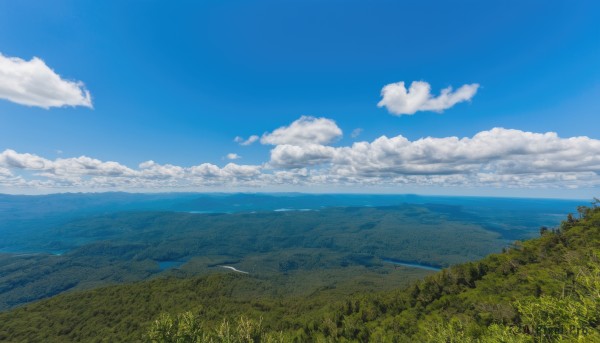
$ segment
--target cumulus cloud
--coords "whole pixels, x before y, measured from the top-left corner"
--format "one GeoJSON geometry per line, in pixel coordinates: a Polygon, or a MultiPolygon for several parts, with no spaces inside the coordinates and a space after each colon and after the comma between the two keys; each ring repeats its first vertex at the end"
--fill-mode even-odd
{"type": "Polygon", "coordinates": [[[60,158],[52,160],[34,154],[24,153],[19,153],[9,148],[0,153],[0,185],[15,187],[44,188],[72,188],[76,187],[90,189],[114,189],[133,188],[152,189],[220,185],[241,185],[254,186],[262,182],[261,174],[262,166],[252,165],[241,165],[229,163],[222,168],[214,164],[206,163],[190,167],[185,167],[169,164],[160,164],[151,160],[140,163],[137,169],[130,168],[117,162],[109,161],[103,161],[85,156],[70,158],[60,158]],[[20,172],[27,171],[32,175],[25,179],[20,176],[16,177],[12,171],[20,172]]]}
{"type": "Polygon", "coordinates": [[[10,170],[6,168],[2,167],[0,167],[0,178],[6,178],[11,177],[13,176],[10,170]]]}
{"type": "Polygon", "coordinates": [[[185,169],[182,167],[169,164],[162,165],[155,162],[151,160],[139,164],[140,171],[131,171],[134,173],[130,176],[145,178],[143,179],[179,179],[185,177],[185,169]]]}
{"type": "Polygon", "coordinates": [[[16,169],[38,171],[45,175],[65,176],[88,175],[121,176],[134,175],[133,170],[116,162],[109,161],[105,162],[99,160],[84,156],[73,158],[59,158],[54,160],[50,160],[33,154],[25,153],[19,153],[10,149],[5,149],[0,155],[0,167],[16,169]]]}
{"type": "Polygon", "coordinates": [[[259,140],[260,137],[256,135],[252,135],[247,139],[242,138],[244,137],[236,136],[233,141],[243,146],[247,146],[250,145],[259,140]]]}
{"type": "Polygon", "coordinates": [[[3,166],[7,168],[25,169],[36,170],[42,170],[49,169],[52,163],[51,161],[32,154],[26,153],[17,153],[15,150],[7,149],[0,154],[0,166],[3,166]]]}
{"type": "Polygon", "coordinates": [[[600,141],[586,137],[561,138],[555,133],[536,133],[497,128],[487,131],[482,131],[471,137],[446,137],[440,138],[428,137],[411,141],[402,136],[390,137],[383,136],[371,142],[358,142],[346,147],[334,147],[314,144],[302,146],[280,145],[271,150],[271,159],[268,165],[273,168],[290,169],[307,167],[316,168],[331,181],[391,183],[412,182],[416,184],[443,183],[484,184],[525,186],[546,183],[575,183],[585,179],[588,184],[594,179],[600,185],[600,141]]]}
{"type": "Polygon", "coordinates": [[[418,111],[429,111],[442,112],[458,103],[471,100],[479,88],[479,84],[472,84],[464,85],[452,92],[452,87],[448,87],[442,90],[440,95],[434,97],[431,93],[431,87],[429,83],[422,81],[413,81],[407,91],[404,82],[400,82],[389,84],[383,87],[381,94],[382,98],[377,107],[386,107],[389,112],[396,115],[412,115],[418,111]]]}
{"type": "Polygon", "coordinates": [[[232,160],[240,159],[242,157],[235,153],[228,153],[226,156],[227,159],[232,160]]]}
{"type": "Polygon", "coordinates": [[[218,185],[223,184],[231,186],[240,185],[252,186],[261,185],[261,166],[251,165],[240,165],[233,163],[229,163],[222,168],[210,163],[203,163],[203,164],[189,168],[188,171],[192,184],[199,185],[218,185]]]}
{"type": "Polygon", "coordinates": [[[265,133],[260,140],[262,144],[278,145],[285,144],[293,145],[322,144],[327,144],[338,138],[342,135],[342,131],[333,120],[326,118],[317,118],[309,116],[304,116],[287,126],[281,127],[270,133],[265,133]]]}
{"type": "Polygon", "coordinates": [[[276,168],[300,168],[310,166],[314,166],[326,163],[331,162],[335,156],[337,152],[336,148],[332,147],[315,144],[309,144],[301,146],[285,144],[283,145],[279,145],[271,150],[271,158],[269,164],[269,166],[276,168]]]}
{"type": "Polygon", "coordinates": [[[90,93],[85,88],[81,81],[70,81],[63,78],[45,64],[43,60],[35,57],[28,61],[14,57],[6,57],[0,53],[0,98],[5,99],[23,105],[41,107],[47,109],[51,107],[76,106],[92,107],[92,102],[90,93]]]}
{"type": "Polygon", "coordinates": [[[393,137],[382,136],[372,141],[360,141],[347,146],[334,146],[290,140],[295,144],[279,144],[270,149],[270,159],[261,165],[228,164],[221,166],[207,162],[191,166],[161,164],[151,160],[140,163],[137,167],[130,167],[114,161],[103,161],[86,156],[50,159],[30,153],[22,153],[7,149],[0,153],[0,187],[17,187],[39,189],[107,189],[111,190],[142,189],[191,189],[217,186],[226,187],[333,186],[401,186],[552,188],[600,187],[600,140],[584,137],[563,138],[552,132],[540,133],[500,128],[495,128],[467,137],[425,137],[414,141],[400,135],[393,137]]]}

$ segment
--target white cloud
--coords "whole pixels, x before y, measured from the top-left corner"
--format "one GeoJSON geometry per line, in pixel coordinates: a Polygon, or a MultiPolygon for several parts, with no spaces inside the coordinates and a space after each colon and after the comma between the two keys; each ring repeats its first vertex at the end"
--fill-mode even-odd
{"type": "Polygon", "coordinates": [[[355,129],[351,132],[351,136],[352,138],[356,138],[362,134],[363,130],[362,128],[357,128],[355,129]]]}
{"type": "Polygon", "coordinates": [[[67,159],[59,158],[52,162],[50,170],[55,174],[60,175],[90,175],[113,176],[127,176],[135,174],[133,170],[119,163],[111,161],[103,162],[103,161],[85,156],[74,158],[65,158],[67,159]]]}
{"type": "Polygon", "coordinates": [[[41,170],[50,169],[52,163],[51,161],[32,154],[26,153],[22,154],[10,149],[8,149],[0,153],[0,167],[13,168],[20,169],[41,170]]]}
{"type": "Polygon", "coordinates": [[[378,107],[386,107],[390,113],[398,115],[411,115],[419,111],[430,111],[441,112],[451,107],[460,102],[469,101],[476,93],[480,84],[474,84],[464,85],[452,92],[452,87],[448,87],[442,90],[440,96],[434,97],[431,93],[431,88],[429,83],[421,81],[413,81],[407,91],[404,82],[400,82],[389,84],[383,87],[381,92],[382,100],[378,103],[378,107]]]}
{"type": "Polygon", "coordinates": [[[107,176],[126,176],[133,175],[135,172],[131,169],[116,162],[109,161],[105,162],[84,156],[73,158],[49,160],[33,154],[25,153],[18,153],[12,149],[7,149],[0,154],[0,167],[24,170],[29,170],[44,173],[43,175],[64,176],[100,175],[107,176]]]}
{"type": "Polygon", "coordinates": [[[342,131],[333,120],[326,118],[317,118],[309,116],[304,116],[287,126],[281,127],[275,130],[271,133],[265,133],[261,139],[261,144],[279,145],[284,144],[295,145],[320,144],[327,144],[338,138],[342,135],[342,131]]]}
{"type": "Polygon", "coordinates": [[[78,106],[92,107],[91,95],[85,88],[81,81],[70,81],[63,79],[44,63],[44,61],[36,57],[33,58],[29,61],[14,57],[6,57],[0,53],[0,98],[24,105],[41,107],[47,109],[51,107],[78,106]]]}
{"type": "Polygon", "coordinates": [[[235,137],[234,142],[235,142],[243,146],[247,146],[250,145],[259,140],[259,136],[255,135],[251,135],[248,139],[245,140],[243,137],[237,136],[235,137]]]}
{"type": "Polygon", "coordinates": [[[6,178],[11,177],[13,176],[11,172],[8,168],[0,167],[0,178],[6,178]]]}
{"type": "Polygon", "coordinates": [[[189,170],[192,176],[194,176],[211,179],[212,178],[216,178],[221,176],[221,168],[213,164],[208,163],[204,163],[197,166],[192,166],[189,170]]]}
{"type": "Polygon", "coordinates": [[[233,163],[229,163],[224,167],[223,166],[222,171],[226,177],[231,177],[235,179],[250,179],[259,176],[261,173],[261,167],[253,165],[240,165],[233,163]]]}
{"type": "Polygon", "coordinates": [[[181,178],[185,177],[185,169],[179,166],[169,164],[161,165],[151,160],[142,163],[139,165],[140,171],[133,171],[133,175],[146,179],[162,179],[181,178]]]}
{"type": "Polygon", "coordinates": [[[268,166],[275,168],[299,168],[324,164],[332,161],[337,152],[336,148],[317,144],[309,144],[301,146],[285,144],[283,145],[279,145],[271,150],[271,158],[268,166]]]}
{"type": "Polygon", "coordinates": [[[260,185],[261,179],[261,166],[251,165],[240,165],[233,163],[229,163],[222,168],[210,163],[204,163],[200,165],[187,168],[186,171],[189,175],[187,178],[195,185],[247,185],[251,186],[260,185]]]}
{"type": "Polygon", "coordinates": [[[51,189],[118,190],[196,189],[206,187],[266,187],[307,186],[343,187],[356,185],[367,187],[391,186],[482,187],[511,188],[563,188],[600,187],[600,140],[584,137],[561,138],[555,132],[537,133],[499,128],[495,128],[467,137],[427,137],[411,141],[402,136],[388,137],[382,136],[370,142],[363,141],[347,146],[336,147],[317,143],[279,144],[271,149],[269,161],[260,165],[246,165],[231,163],[221,166],[209,163],[203,163],[189,167],[145,161],[134,168],[112,161],[103,161],[86,156],[50,159],[29,153],[21,153],[8,149],[0,153],[0,190],[7,188],[51,189]]]}
{"type": "Polygon", "coordinates": [[[108,161],[102,161],[85,156],[73,158],[60,158],[53,160],[47,159],[33,154],[19,153],[13,150],[8,149],[0,153],[0,185],[4,186],[38,188],[58,188],[115,189],[132,188],[151,189],[222,185],[235,185],[258,186],[263,179],[261,173],[262,167],[255,165],[241,165],[229,163],[222,168],[209,163],[205,163],[190,167],[184,167],[168,164],[160,164],[150,160],[139,164],[138,169],[133,169],[116,162],[108,161]],[[30,171],[26,179],[14,175],[13,171],[30,171]]]}
{"type": "Polygon", "coordinates": [[[447,137],[439,138],[429,137],[411,141],[402,136],[390,137],[382,136],[372,142],[358,142],[346,147],[335,147],[320,145],[308,145],[302,146],[280,145],[271,150],[270,167],[284,169],[309,168],[316,170],[330,182],[344,180],[351,183],[372,182],[387,184],[410,182],[426,184],[451,180],[455,183],[461,180],[466,184],[481,184],[488,183],[498,185],[502,183],[521,186],[557,183],[575,183],[585,179],[588,185],[593,179],[600,185],[600,141],[586,137],[561,138],[555,133],[535,133],[497,128],[487,131],[483,131],[470,138],[447,137]]]}
{"type": "Polygon", "coordinates": [[[227,159],[232,160],[240,159],[242,157],[235,153],[228,153],[226,156],[227,159]]]}

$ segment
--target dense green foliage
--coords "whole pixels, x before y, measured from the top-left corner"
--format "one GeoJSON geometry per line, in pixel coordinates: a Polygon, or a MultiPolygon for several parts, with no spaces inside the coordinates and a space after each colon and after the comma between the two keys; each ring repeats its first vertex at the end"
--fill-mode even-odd
{"type": "MultiPolygon", "coordinates": [[[[481,260],[453,266],[406,287],[386,291],[349,293],[326,287],[310,294],[300,295],[270,294],[274,284],[268,277],[223,273],[187,278],[171,277],[124,285],[100,288],[90,291],[69,293],[0,314],[0,339],[17,342],[114,341],[193,342],[309,342],[346,341],[377,342],[600,342],[600,207],[580,208],[580,218],[569,216],[558,229],[541,230],[541,237],[523,242],[517,242],[502,253],[491,255],[481,260]]],[[[357,265],[349,268],[357,273],[357,265]]]]}
{"type": "MultiPolygon", "coordinates": [[[[282,279],[292,287],[310,292],[327,285],[315,280],[324,269],[347,281],[368,282],[371,276],[385,277],[383,273],[390,270],[381,259],[386,258],[443,266],[480,258],[491,252],[498,251],[507,243],[500,235],[475,223],[478,219],[454,206],[440,206],[404,205],[394,207],[364,208],[352,207],[323,209],[318,211],[298,211],[219,214],[199,214],[175,212],[125,212],[94,216],[60,225],[30,239],[42,241],[45,247],[66,252],[62,255],[40,254],[0,254],[0,310],[72,290],[81,290],[109,284],[137,281],[164,274],[157,261],[185,261],[180,269],[189,275],[212,273],[218,265],[229,264],[260,278],[280,278],[293,273],[293,283],[282,279]],[[367,278],[359,278],[347,268],[358,266],[369,267],[367,278]]],[[[399,273],[404,273],[403,278],[412,280],[425,274],[400,268],[381,285],[390,288],[398,285],[399,273]]]]}

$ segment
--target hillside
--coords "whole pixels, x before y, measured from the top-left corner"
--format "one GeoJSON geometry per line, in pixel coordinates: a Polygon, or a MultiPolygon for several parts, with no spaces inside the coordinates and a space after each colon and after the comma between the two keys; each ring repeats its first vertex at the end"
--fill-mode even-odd
{"type": "Polygon", "coordinates": [[[0,340],[11,342],[55,342],[78,341],[101,342],[134,341],[172,341],[192,333],[180,342],[204,341],[195,338],[217,341],[242,341],[240,337],[262,341],[461,342],[537,342],[565,341],[600,342],[600,209],[597,202],[590,208],[580,208],[577,218],[570,216],[556,229],[540,229],[540,237],[515,244],[500,254],[494,254],[478,261],[457,265],[432,275],[410,286],[376,293],[361,293],[343,292],[326,287],[308,295],[270,294],[270,280],[240,274],[220,273],[190,278],[172,277],[61,295],[0,314],[0,340]]]}
{"type": "Polygon", "coordinates": [[[361,275],[384,278],[379,284],[388,289],[397,287],[399,281],[420,279],[425,274],[414,270],[394,269],[383,259],[392,259],[445,267],[449,265],[478,259],[501,249],[508,242],[502,235],[525,235],[532,231],[527,225],[525,229],[505,230],[487,224],[487,220],[467,213],[457,206],[426,205],[402,205],[383,207],[350,207],[328,208],[317,211],[270,211],[250,213],[210,214],[175,212],[122,212],[86,217],[31,234],[23,243],[15,242],[14,246],[28,246],[25,251],[0,254],[0,311],[69,291],[89,289],[112,284],[140,281],[169,274],[168,265],[174,266],[190,275],[208,274],[219,270],[218,265],[229,264],[260,278],[288,282],[284,276],[288,275],[296,286],[311,292],[321,286],[329,285],[318,280],[324,271],[335,274],[335,278],[350,281],[361,275]],[[35,252],[54,250],[55,254],[35,252]]]}

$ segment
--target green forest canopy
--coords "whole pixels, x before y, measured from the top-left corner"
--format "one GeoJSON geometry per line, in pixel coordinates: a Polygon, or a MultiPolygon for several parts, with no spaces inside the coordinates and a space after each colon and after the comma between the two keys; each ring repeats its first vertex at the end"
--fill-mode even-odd
{"type": "Polygon", "coordinates": [[[312,341],[451,342],[592,342],[600,340],[600,209],[595,202],[593,207],[579,209],[579,218],[570,215],[557,229],[542,230],[539,238],[517,243],[500,254],[492,254],[481,260],[457,265],[434,274],[405,288],[371,294],[359,293],[342,297],[331,290],[324,290],[302,297],[263,297],[257,291],[265,281],[243,275],[221,274],[179,279],[173,277],[65,294],[0,314],[0,339],[9,341],[54,342],[76,341],[107,342],[112,341],[197,342],[204,341],[225,342],[308,342],[312,341]]]}

